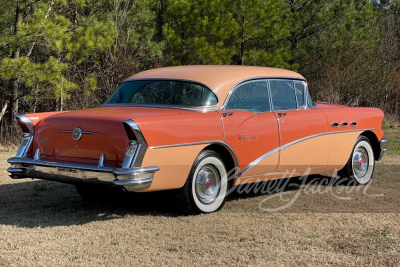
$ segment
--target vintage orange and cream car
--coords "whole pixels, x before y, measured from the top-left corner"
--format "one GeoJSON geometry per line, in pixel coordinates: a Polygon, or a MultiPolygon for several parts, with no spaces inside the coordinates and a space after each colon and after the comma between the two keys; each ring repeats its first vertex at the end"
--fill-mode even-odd
{"type": "Polygon", "coordinates": [[[16,156],[7,160],[12,166],[8,169],[13,179],[36,178],[74,184],[83,198],[94,197],[101,186],[119,188],[129,191],[154,191],[175,189],[181,204],[190,212],[214,212],[222,207],[230,186],[286,177],[288,172],[293,175],[312,174],[340,170],[340,175],[348,177],[358,184],[366,184],[372,179],[375,161],[381,159],[386,150],[381,125],[384,116],[382,110],[375,108],[363,108],[313,102],[308,92],[306,80],[300,74],[286,70],[262,67],[224,66],[186,66],[155,69],[136,74],[124,81],[102,107],[76,111],[54,112],[19,115],[18,120],[24,135],[16,156]]]}

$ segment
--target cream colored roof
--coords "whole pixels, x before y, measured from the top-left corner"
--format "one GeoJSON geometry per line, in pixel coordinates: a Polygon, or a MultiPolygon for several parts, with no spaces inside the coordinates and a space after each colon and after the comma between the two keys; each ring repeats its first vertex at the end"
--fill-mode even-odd
{"type": "Polygon", "coordinates": [[[178,79],[194,81],[204,84],[211,88],[218,96],[220,100],[218,107],[222,106],[229,91],[239,82],[254,77],[281,77],[304,78],[299,74],[292,71],[282,69],[263,67],[224,65],[195,65],[191,66],[184,66],[170,67],[154,69],[138,73],[128,78],[127,80],[142,79],[178,79]]]}

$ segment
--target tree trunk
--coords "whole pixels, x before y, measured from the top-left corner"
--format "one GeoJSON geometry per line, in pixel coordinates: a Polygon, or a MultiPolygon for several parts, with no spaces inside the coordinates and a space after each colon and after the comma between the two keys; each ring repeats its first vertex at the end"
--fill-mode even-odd
{"type": "Polygon", "coordinates": [[[163,21],[164,5],[163,0],[159,0],[158,3],[157,25],[158,37],[160,41],[163,40],[163,21]]]}
{"type": "Polygon", "coordinates": [[[242,16],[242,26],[241,41],[240,60],[240,64],[243,65],[244,65],[244,54],[245,38],[245,28],[244,30],[245,24],[245,18],[246,17],[242,16]]]}
{"type": "MultiPolygon", "coordinates": [[[[13,82],[12,87],[11,111],[11,119],[10,123],[11,127],[11,135],[15,131],[13,130],[17,128],[17,124],[16,117],[18,115],[19,103],[18,99],[20,79],[16,78],[13,82]]],[[[21,9],[19,7],[18,2],[17,4],[15,13],[14,32],[14,37],[18,32],[18,24],[22,19],[21,9]]],[[[17,60],[20,56],[20,49],[21,48],[17,47],[13,54],[13,58],[17,60]]]]}
{"type": "Polygon", "coordinates": [[[0,123],[6,111],[8,106],[8,102],[5,102],[5,103],[0,114],[0,123]]]}

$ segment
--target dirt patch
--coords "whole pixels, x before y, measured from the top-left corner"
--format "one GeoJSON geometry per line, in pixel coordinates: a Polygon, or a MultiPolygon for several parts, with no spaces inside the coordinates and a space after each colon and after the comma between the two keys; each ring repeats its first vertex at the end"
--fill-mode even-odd
{"type": "MultiPolygon", "coordinates": [[[[117,201],[101,202],[86,202],[81,199],[73,186],[44,181],[13,180],[8,177],[6,160],[11,154],[1,153],[0,158],[0,265],[144,265],[148,266],[171,265],[216,265],[223,266],[264,265],[285,266],[289,265],[310,266],[332,265],[348,266],[379,265],[396,266],[400,264],[400,241],[399,188],[400,161],[392,154],[377,165],[374,180],[369,189],[368,194],[384,194],[376,198],[365,196],[362,191],[351,194],[352,200],[341,200],[330,194],[310,194],[302,193],[291,207],[276,213],[260,210],[260,202],[270,195],[247,194],[232,196],[220,213],[196,216],[182,216],[175,208],[174,202],[169,193],[133,194],[117,201]]],[[[264,202],[269,207],[280,204],[280,197],[264,202]]],[[[288,195],[297,193],[301,188],[295,185],[287,188],[288,195]]]]}

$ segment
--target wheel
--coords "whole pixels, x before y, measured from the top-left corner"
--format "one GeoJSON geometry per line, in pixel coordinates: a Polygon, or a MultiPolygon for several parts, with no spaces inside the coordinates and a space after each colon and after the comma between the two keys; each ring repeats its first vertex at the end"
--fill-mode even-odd
{"type": "Polygon", "coordinates": [[[91,184],[77,184],[75,186],[77,190],[77,191],[82,198],[89,201],[100,200],[105,200],[111,198],[113,198],[119,195],[124,192],[122,192],[117,188],[110,188],[103,186],[99,186],[91,184]]]}
{"type": "Polygon", "coordinates": [[[224,163],[220,156],[216,152],[209,150],[205,150],[200,153],[196,159],[185,184],[178,192],[177,196],[178,204],[182,211],[189,214],[209,213],[217,211],[223,207],[226,198],[228,187],[226,168],[224,163]]]}
{"type": "Polygon", "coordinates": [[[360,136],[357,140],[354,147],[351,155],[345,167],[337,173],[342,177],[346,177],[351,179],[356,182],[357,185],[363,185],[368,184],[371,180],[373,175],[375,164],[375,160],[373,151],[372,147],[368,138],[364,136],[360,136]]]}

